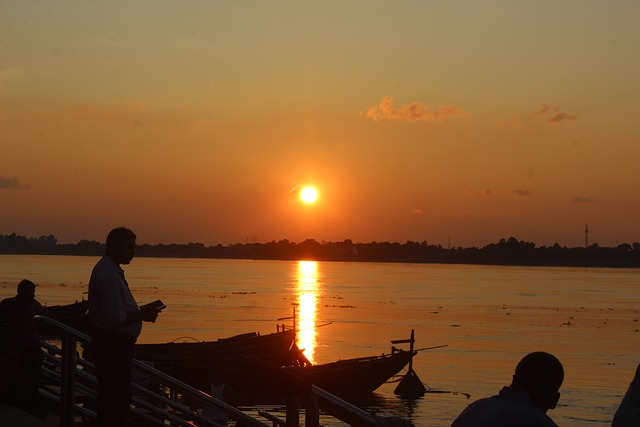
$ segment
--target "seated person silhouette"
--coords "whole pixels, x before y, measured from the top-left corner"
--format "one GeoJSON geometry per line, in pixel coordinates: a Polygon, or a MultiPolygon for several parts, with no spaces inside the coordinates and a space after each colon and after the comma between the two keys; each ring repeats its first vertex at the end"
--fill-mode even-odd
{"type": "Polygon", "coordinates": [[[470,404],[457,418],[450,426],[455,427],[499,427],[506,426],[533,427],[557,427],[556,423],[546,414],[548,410],[555,408],[560,396],[559,390],[564,378],[564,371],[561,362],[554,356],[545,352],[534,352],[527,355],[518,363],[510,386],[504,386],[498,395],[478,400],[470,404]]]}
{"type": "Polygon", "coordinates": [[[634,377],[625,394],[614,416],[612,423],[612,427],[635,427],[640,426],[640,365],[637,366],[634,377]]]}
{"type": "Polygon", "coordinates": [[[22,280],[17,287],[17,296],[0,301],[0,323],[5,325],[3,335],[5,343],[3,352],[10,355],[4,355],[5,363],[15,364],[16,355],[18,359],[18,370],[5,372],[5,381],[7,375],[11,376],[7,381],[15,386],[13,394],[17,404],[41,417],[46,416],[47,412],[41,403],[38,394],[38,390],[43,357],[38,330],[34,319],[34,315],[46,315],[47,311],[35,298],[35,283],[28,280],[22,280]]]}

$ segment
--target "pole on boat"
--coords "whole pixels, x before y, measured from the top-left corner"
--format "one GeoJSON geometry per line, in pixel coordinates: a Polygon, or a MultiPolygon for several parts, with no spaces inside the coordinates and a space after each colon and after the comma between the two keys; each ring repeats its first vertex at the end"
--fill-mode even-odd
{"type": "MultiPolygon", "coordinates": [[[[278,318],[277,321],[286,320],[288,320],[292,319],[293,324],[292,328],[295,334],[297,331],[296,309],[296,308],[297,307],[293,306],[293,316],[291,317],[286,317],[278,318]]],[[[283,323],[282,325],[278,324],[276,325],[277,327],[277,332],[284,332],[287,328],[285,324],[283,323]]]]}
{"type": "Polygon", "coordinates": [[[400,340],[392,341],[392,343],[409,343],[412,356],[409,361],[408,370],[394,391],[394,393],[403,397],[414,398],[424,395],[427,391],[424,385],[413,369],[412,360],[413,362],[414,346],[415,340],[414,335],[414,331],[412,328],[410,340],[400,340]]]}

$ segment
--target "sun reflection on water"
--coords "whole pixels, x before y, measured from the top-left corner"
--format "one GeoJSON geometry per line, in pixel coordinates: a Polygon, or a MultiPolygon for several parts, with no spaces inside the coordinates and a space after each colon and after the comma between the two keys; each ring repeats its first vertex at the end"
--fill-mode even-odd
{"type": "Polygon", "coordinates": [[[311,363],[315,365],[316,333],[316,324],[318,292],[318,279],[317,262],[313,261],[299,261],[295,273],[296,288],[298,296],[298,317],[297,321],[298,325],[297,343],[311,363]]]}

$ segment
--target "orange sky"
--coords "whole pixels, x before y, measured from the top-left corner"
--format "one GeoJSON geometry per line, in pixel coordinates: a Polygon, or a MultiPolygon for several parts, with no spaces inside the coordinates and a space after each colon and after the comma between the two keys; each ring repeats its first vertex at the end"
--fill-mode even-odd
{"type": "Polygon", "coordinates": [[[541,245],[584,245],[584,226],[589,223],[591,242],[606,246],[640,241],[640,181],[636,164],[640,156],[640,125],[637,119],[640,76],[640,3],[588,1],[386,2],[188,2],[142,0],[107,2],[0,1],[0,232],[36,236],[53,233],[59,241],[102,240],[113,226],[127,225],[137,232],[140,243],[235,243],[314,239],[321,241],[423,241],[458,246],[482,246],[511,236],[541,245]],[[321,195],[314,205],[303,205],[293,189],[314,184],[321,195]]]}

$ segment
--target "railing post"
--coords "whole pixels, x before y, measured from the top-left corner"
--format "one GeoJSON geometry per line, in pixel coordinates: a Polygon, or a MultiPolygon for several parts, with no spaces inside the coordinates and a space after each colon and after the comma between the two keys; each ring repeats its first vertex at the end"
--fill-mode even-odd
{"type": "Polygon", "coordinates": [[[312,394],[308,398],[306,403],[307,403],[305,414],[305,427],[319,427],[319,406],[317,397],[312,394]]]}
{"type": "Polygon", "coordinates": [[[75,382],[76,352],[76,340],[72,333],[64,332],[62,339],[61,391],[60,410],[60,427],[73,427],[75,424],[74,404],[75,392],[75,382]]]}
{"type": "Polygon", "coordinates": [[[298,397],[292,396],[287,396],[286,401],[287,399],[286,412],[286,427],[299,427],[299,420],[300,402],[298,397]]]}

